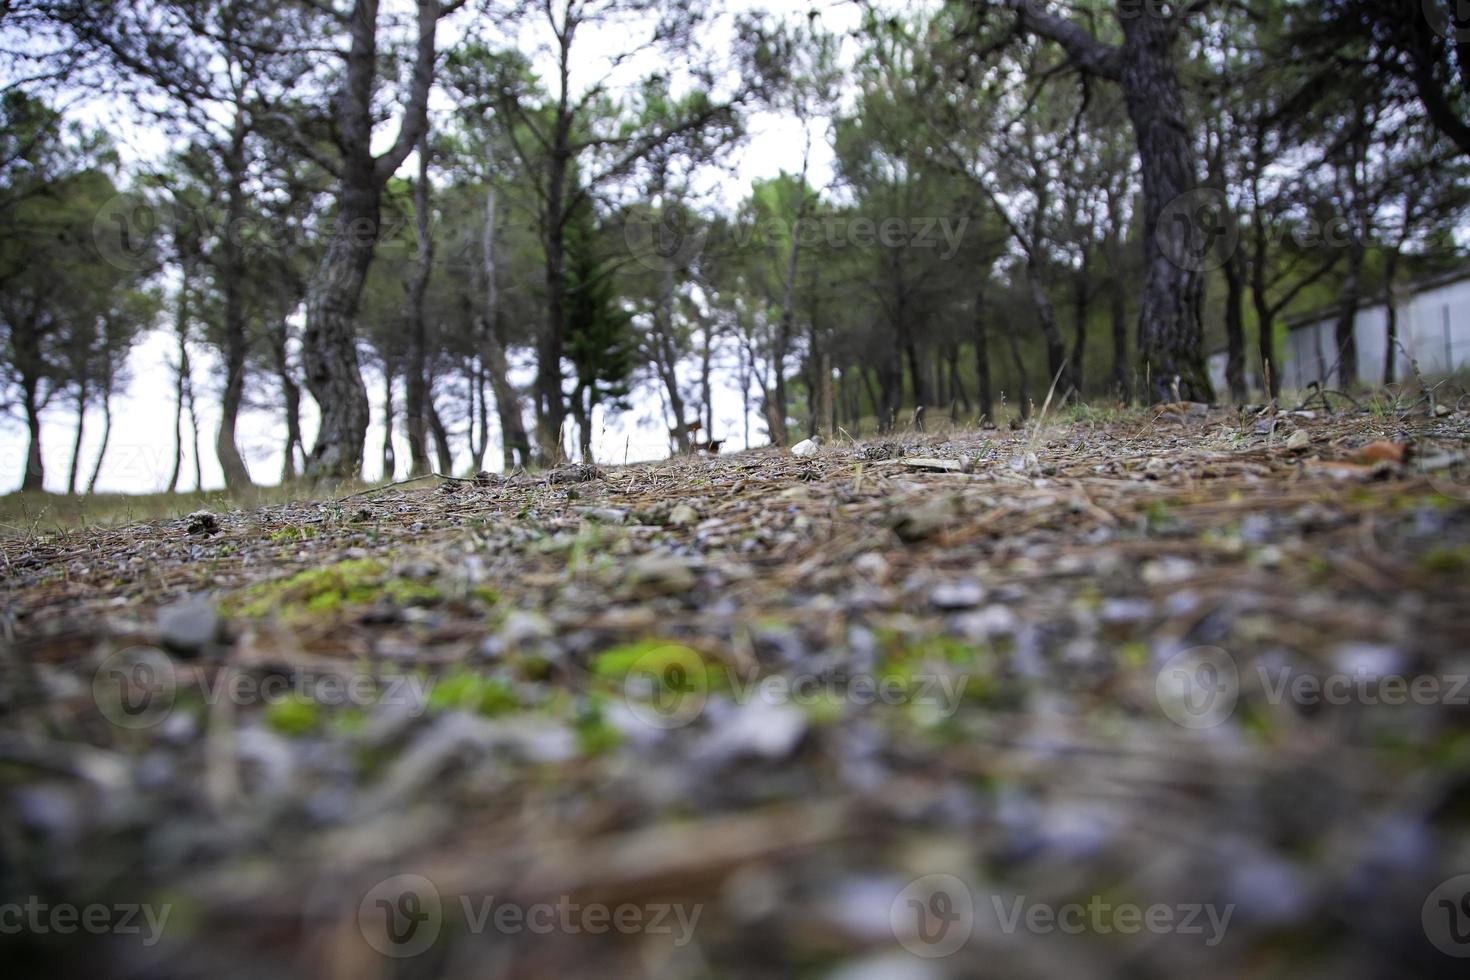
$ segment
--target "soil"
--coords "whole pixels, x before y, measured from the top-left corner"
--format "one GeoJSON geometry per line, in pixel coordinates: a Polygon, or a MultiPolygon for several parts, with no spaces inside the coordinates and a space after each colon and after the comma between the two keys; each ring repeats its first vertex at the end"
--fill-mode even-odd
{"type": "Polygon", "coordinates": [[[1470,413],[1226,410],[1180,405],[1009,432],[900,433],[872,443],[830,442],[806,459],[778,450],[467,481],[434,479],[336,499],[1,540],[0,906],[102,906],[97,928],[66,933],[58,919],[0,935],[12,976],[79,966],[122,976],[890,977],[1460,975],[1470,944],[1456,929],[1470,874],[1470,413]],[[155,935],[122,927],[129,906],[169,917],[155,935]]]}

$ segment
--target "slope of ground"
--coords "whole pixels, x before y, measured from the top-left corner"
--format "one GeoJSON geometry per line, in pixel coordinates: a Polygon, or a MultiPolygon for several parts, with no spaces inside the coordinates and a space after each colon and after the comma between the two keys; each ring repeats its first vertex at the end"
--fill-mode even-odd
{"type": "Polygon", "coordinates": [[[3,783],[0,942],[21,972],[105,959],[109,973],[145,976],[885,976],[1402,976],[1456,973],[1469,953],[1470,763],[1470,468],[1464,458],[1470,415],[1249,414],[1181,406],[1018,433],[964,432],[824,447],[810,459],[774,450],[608,470],[578,467],[504,480],[423,483],[326,501],[1,541],[0,779],[3,783]],[[96,928],[64,929],[55,909],[92,907],[96,928]]]}

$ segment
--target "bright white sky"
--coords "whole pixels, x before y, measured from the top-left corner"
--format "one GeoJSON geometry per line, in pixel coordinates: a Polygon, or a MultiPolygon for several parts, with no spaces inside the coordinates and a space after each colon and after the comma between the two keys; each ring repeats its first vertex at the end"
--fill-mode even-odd
{"type": "MultiPolygon", "coordinates": [[[[97,490],[142,493],[165,489],[174,460],[173,335],[166,324],[140,342],[129,361],[132,379],[125,393],[114,400],[115,426],[97,490]]],[[[803,142],[801,125],[793,118],[763,112],[749,121],[750,137],[732,157],[733,171],[714,188],[727,206],[743,199],[752,181],[800,170],[803,142]]],[[[668,453],[662,390],[651,382],[635,392],[633,411],[600,421],[594,451],[599,461],[617,463],[660,458],[668,453]]],[[[284,423],[277,409],[247,410],[239,420],[238,439],[253,478],[259,483],[276,483],[281,472],[284,423]]],[[[192,354],[201,431],[202,465],[205,489],[222,487],[222,476],[212,449],[217,422],[220,383],[218,358],[201,345],[192,354]]],[[[128,106],[95,102],[84,106],[85,113],[114,134],[127,160],[158,160],[168,149],[167,136],[132,117],[128,106]]],[[[73,406],[56,403],[44,415],[43,447],[48,490],[64,491],[76,421],[73,406]]],[[[728,438],[727,449],[744,448],[740,392],[729,371],[720,372],[715,398],[716,437],[728,438]]],[[[25,431],[14,419],[0,418],[0,493],[18,486],[24,469],[25,431]]],[[[589,32],[579,39],[579,61],[587,75],[578,82],[589,85],[600,67],[625,39],[616,32],[589,32]]],[[[364,370],[374,414],[367,445],[367,476],[379,478],[382,440],[381,380],[364,370]]],[[[861,18],[861,7],[851,0],[815,0],[824,28],[839,35],[857,28],[861,18]]],[[[831,180],[833,159],[826,131],[814,134],[811,182],[822,187],[831,180]]],[[[82,483],[90,472],[101,438],[101,412],[89,411],[82,449],[82,483]]],[[[315,435],[316,409],[309,396],[303,398],[303,420],[308,448],[315,435]]],[[[193,459],[186,422],[184,488],[192,487],[193,459]]],[[[407,466],[407,448],[400,431],[396,440],[400,475],[407,466]]],[[[752,443],[765,442],[765,427],[752,418],[752,443]]],[[[750,0],[729,0],[734,10],[764,6],[750,0]]],[[[647,62],[624,66],[629,72],[642,73],[652,66],[647,62]]],[[[499,466],[499,452],[493,443],[486,464],[499,466]]],[[[686,385],[696,380],[690,365],[680,375],[686,385]]],[[[808,4],[790,14],[804,19],[808,4]]],[[[456,466],[469,464],[464,452],[456,466]]],[[[529,381],[528,371],[516,380],[529,381]]]]}

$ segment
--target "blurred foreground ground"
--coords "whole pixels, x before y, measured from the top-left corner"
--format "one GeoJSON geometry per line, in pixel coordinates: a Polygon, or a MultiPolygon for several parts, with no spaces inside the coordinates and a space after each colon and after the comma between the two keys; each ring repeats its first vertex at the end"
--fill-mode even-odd
{"type": "Polygon", "coordinates": [[[572,469],[481,484],[431,482],[343,499],[111,528],[23,533],[0,540],[0,953],[11,977],[86,968],[88,975],[156,977],[965,977],[1368,977],[1464,975],[1470,932],[1470,414],[1247,414],[1179,407],[1025,433],[972,433],[828,446],[809,459],[774,450],[610,470],[572,469]]]}

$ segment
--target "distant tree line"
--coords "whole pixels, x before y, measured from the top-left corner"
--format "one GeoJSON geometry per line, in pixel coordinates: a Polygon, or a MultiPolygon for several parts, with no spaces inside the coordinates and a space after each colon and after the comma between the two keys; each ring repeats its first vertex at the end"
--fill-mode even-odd
{"type": "Polygon", "coordinates": [[[1339,377],[1357,376],[1353,316],[1415,276],[1455,263],[1470,183],[1470,61],[1453,6],[1382,0],[1199,2],[951,0],[916,8],[865,6],[860,28],[835,36],[818,15],[731,14],[710,0],[17,0],[0,11],[7,69],[0,107],[0,406],[28,428],[23,489],[43,487],[41,412],[64,406],[76,415],[68,490],[95,486],[134,343],[150,330],[172,333],[176,460],[169,488],[181,486],[187,419],[199,443],[193,367],[201,347],[212,351],[220,419],[212,444],[228,483],[361,476],[373,399],[387,422],[385,472],[448,471],[466,451],[478,470],[496,447],[506,469],[596,456],[600,424],[642,388],[663,403],[675,452],[720,435],[713,392],[728,381],[741,393],[745,442],[892,426],[919,405],[970,423],[1025,419],[1042,400],[1210,400],[1280,394],[1279,333],[1290,310],[1336,305],[1339,377]],[[752,183],[733,209],[719,195],[746,136],[778,119],[804,143],[801,169],[752,183]],[[134,107],[138,124],[169,140],[168,158],[124,167],[111,141],[75,109],[84,93],[134,107]],[[279,412],[286,422],[281,473],[250,473],[238,444],[238,418],[249,406],[279,412]],[[85,424],[101,412],[102,454],[80,460],[85,424]],[[1205,356],[1225,350],[1227,393],[1213,391],[1205,356]],[[303,393],[317,404],[315,444],[303,438],[303,393]],[[830,181],[816,179],[815,151],[826,145],[835,163],[830,181]],[[403,434],[410,459],[394,458],[394,432],[403,434]]]}

